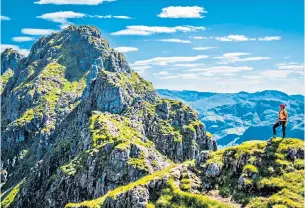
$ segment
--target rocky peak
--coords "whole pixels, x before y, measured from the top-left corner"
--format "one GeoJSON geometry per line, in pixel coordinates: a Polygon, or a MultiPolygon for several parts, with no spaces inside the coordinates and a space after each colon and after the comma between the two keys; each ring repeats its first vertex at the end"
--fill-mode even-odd
{"type": "Polygon", "coordinates": [[[43,61],[47,63],[51,61],[56,61],[62,65],[66,66],[68,70],[72,70],[70,75],[75,74],[74,70],[86,71],[90,72],[88,77],[90,81],[94,80],[99,71],[104,70],[114,72],[123,72],[129,74],[131,71],[129,66],[123,54],[117,52],[110,48],[108,43],[102,36],[100,32],[96,27],[88,26],[70,26],[60,32],[54,33],[49,36],[40,38],[32,47],[28,58],[27,59],[27,64],[30,64],[36,61],[43,61]]]}
{"type": "Polygon", "coordinates": [[[70,26],[62,31],[40,39],[34,44],[28,57],[17,67],[21,68],[10,77],[3,90],[1,102],[2,124],[3,129],[2,138],[2,166],[5,171],[5,184],[2,190],[7,190],[18,183],[23,187],[17,207],[62,207],[70,201],[78,201],[101,196],[119,186],[137,180],[143,176],[164,168],[175,162],[179,163],[188,160],[195,159],[202,150],[216,150],[216,143],[214,139],[207,135],[204,125],[198,121],[198,116],[195,111],[181,102],[160,98],[156,93],[151,83],[146,81],[137,74],[131,70],[125,58],[121,53],[114,51],[96,28],[88,26],[70,26]],[[26,178],[23,184],[22,178],[26,178]]]}
{"type": "Polygon", "coordinates": [[[25,57],[19,53],[15,50],[11,48],[6,48],[1,54],[1,75],[9,69],[10,69],[14,71],[16,70],[21,59],[25,57]]]}

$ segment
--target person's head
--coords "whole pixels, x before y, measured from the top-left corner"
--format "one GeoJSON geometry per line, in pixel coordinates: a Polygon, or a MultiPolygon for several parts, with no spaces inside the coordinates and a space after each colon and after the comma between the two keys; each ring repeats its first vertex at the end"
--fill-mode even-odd
{"type": "Polygon", "coordinates": [[[281,104],[280,107],[280,109],[285,109],[285,104],[281,104]]]}

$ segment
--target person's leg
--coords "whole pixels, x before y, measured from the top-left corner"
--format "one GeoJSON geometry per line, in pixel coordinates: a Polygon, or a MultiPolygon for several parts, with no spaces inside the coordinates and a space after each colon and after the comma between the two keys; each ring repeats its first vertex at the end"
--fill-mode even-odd
{"type": "Polygon", "coordinates": [[[280,125],[278,121],[277,123],[274,124],[273,129],[273,134],[275,137],[276,133],[276,128],[280,125]]]}
{"type": "Polygon", "coordinates": [[[286,134],[286,122],[282,122],[282,130],[283,138],[285,138],[286,134]]]}

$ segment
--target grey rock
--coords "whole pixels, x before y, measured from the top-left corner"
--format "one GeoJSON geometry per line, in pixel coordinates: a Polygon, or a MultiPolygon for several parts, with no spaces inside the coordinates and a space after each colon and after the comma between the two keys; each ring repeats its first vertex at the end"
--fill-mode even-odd
{"type": "Polygon", "coordinates": [[[216,177],[220,175],[222,168],[222,166],[220,164],[216,163],[210,163],[212,164],[208,164],[205,170],[205,176],[210,177],[216,177]]]}
{"type": "MultiPolygon", "coordinates": [[[[216,142],[206,135],[205,126],[198,121],[198,115],[189,107],[181,103],[161,99],[150,84],[133,72],[122,54],[114,51],[96,28],[88,26],[70,26],[62,31],[39,39],[32,47],[28,57],[21,59],[13,75],[4,87],[1,99],[2,125],[2,168],[8,172],[3,190],[6,191],[25,179],[14,207],[61,207],[70,202],[78,202],[103,196],[109,191],[132,182],[171,165],[170,159],[176,162],[194,159],[204,150],[216,150],[216,142]],[[90,120],[97,115],[103,115],[106,119],[102,122],[90,120]],[[21,150],[28,150],[27,156],[21,159],[20,154],[21,150]],[[100,135],[94,135],[94,130],[101,130],[100,135]],[[194,124],[193,128],[186,127],[194,124]]],[[[153,190],[158,191],[164,187],[168,177],[152,181],[145,187],[138,187],[119,196],[118,200],[107,198],[106,205],[110,207],[145,207],[150,197],[154,195],[153,190]]],[[[176,178],[182,178],[179,167],[171,174],[176,178]]],[[[15,67],[14,61],[7,61],[15,67]]]]}
{"type": "Polygon", "coordinates": [[[9,69],[12,69],[13,71],[17,71],[19,66],[20,61],[25,57],[19,53],[11,48],[6,48],[1,54],[1,75],[9,69]]]}

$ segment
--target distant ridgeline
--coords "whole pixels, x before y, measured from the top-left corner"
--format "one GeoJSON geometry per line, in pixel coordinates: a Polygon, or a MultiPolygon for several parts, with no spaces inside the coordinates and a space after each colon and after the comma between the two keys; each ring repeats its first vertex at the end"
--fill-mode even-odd
{"type": "MultiPolygon", "coordinates": [[[[304,202],[304,142],[299,139],[275,139],[271,141],[253,141],[218,151],[216,142],[200,120],[196,111],[180,101],[159,97],[151,83],[146,81],[131,69],[123,54],[112,49],[97,28],[89,26],[70,26],[62,31],[39,39],[32,47],[29,55],[25,57],[14,50],[8,49],[1,53],[1,122],[2,126],[1,147],[1,208],[60,208],[64,207],[125,208],[151,208],[155,207],[168,208],[220,208],[245,206],[250,208],[273,207],[302,207],[304,202]]],[[[215,124],[213,128],[203,115],[200,119],[207,122],[211,132],[215,132],[217,128],[221,128],[218,113],[237,115],[229,108],[223,112],[222,106],[215,106],[216,101],[211,100],[204,103],[214,109],[215,124]]],[[[242,119],[246,111],[252,112],[249,118],[263,116],[267,117],[276,113],[277,101],[267,101],[261,100],[259,106],[267,106],[269,102],[275,102],[274,106],[270,107],[271,114],[264,114],[265,108],[257,108],[257,113],[248,108],[239,115],[242,119]]],[[[295,102],[290,101],[288,109],[300,110],[299,98],[295,97],[295,102]]],[[[268,137],[269,132],[261,138],[268,137]]]]}
{"type": "MultiPolygon", "coordinates": [[[[183,91],[165,90],[161,89],[157,91],[160,96],[172,99],[181,100],[197,110],[199,114],[199,119],[204,123],[206,127],[213,135],[216,140],[218,145],[225,146],[229,145],[240,144],[245,141],[254,140],[268,140],[272,135],[272,127],[278,117],[279,105],[282,103],[286,104],[289,115],[289,122],[287,126],[287,136],[291,137],[304,139],[304,96],[300,95],[288,95],[282,92],[269,90],[261,92],[251,93],[242,92],[238,93],[214,93],[191,91],[183,91]]],[[[277,136],[282,136],[282,132],[280,128],[277,128],[277,136]]]]}

